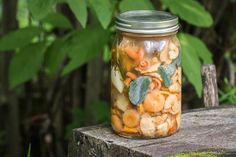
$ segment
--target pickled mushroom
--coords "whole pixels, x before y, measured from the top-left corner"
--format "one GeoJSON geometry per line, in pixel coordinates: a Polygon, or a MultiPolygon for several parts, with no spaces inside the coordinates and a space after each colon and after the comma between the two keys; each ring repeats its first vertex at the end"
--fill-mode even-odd
{"type": "Polygon", "coordinates": [[[178,57],[179,53],[179,51],[177,50],[170,50],[169,53],[169,59],[173,60],[174,59],[178,57]]]}
{"type": "Polygon", "coordinates": [[[150,76],[158,79],[162,81],[163,81],[163,80],[159,73],[153,72],[149,72],[151,73],[145,73],[142,75],[149,76],[150,76]]]}
{"type": "Polygon", "coordinates": [[[138,129],[136,128],[131,128],[124,126],[123,131],[127,133],[138,133],[138,129]]]}
{"type": "Polygon", "coordinates": [[[167,114],[163,114],[159,116],[156,116],[154,120],[156,125],[159,125],[165,122],[167,118],[167,114]]]}
{"type": "Polygon", "coordinates": [[[170,94],[166,99],[164,107],[164,110],[168,110],[169,109],[174,105],[177,103],[178,103],[178,99],[177,99],[176,95],[172,94],[170,94]]]}
{"type": "Polygon", "coordinates": [[[123,125],[121,119],[116,115],[112,115],[111,119],[112,123],[112,127],[113,126],[115,130],[120,131],[123,129],[123,125]]]}
{"type": "Polygon", "coordinates": [[[168,135],[168,125],[166,121],[165,123],[163,123],[157,126],[157,135],[160,136],[164,136],[168,135]]]}
{"type": "Polygon", "coordinates": [[[117,101],[116,99],[115,105],[119,110],[123,111],[123,112],[127,110],[129,105],[130,105],[130,103],[127,97],[128,96],[123,95],[125,94],[121,94],[117,96],[117,101]]]}
{"type": "Polygon", "coordinates": [[[127,71],[126,76],[132,79],[133,80],[135,80],[137,77],[138,76],[133,73],[129,72],[128,73],[127,71]]]}
{"type": "Polygon", "coordinates": [[[143,104],[139,104],[137,109],[140,114],[146,113],[145,112],[145,108],[144,110],[143,104]]]}
{"type": "Polygon", "coordinates": [[[173,104],[172,108],[172,112],[171,113],[175,115],[176,114],[180,112],[181,110],[181,104],[178,100],[178,102],[173,104]]]}
{"type": "Polygon", "coordinates": [[[148,136],[150,137],[154,136],[156,129],[155,125],[156,126],[152,117],[147,114],[143,114],[145,115],[142,115],[140,122],[140,126],[141,132],[142,132],[144,136],[148,136]]]}
{"type": "Polygon", "coordinates": [[[178,70],[177,68],[171,78],[172,82],[174,82],[178,81],[178,70]]]}
{"type": "Polygon", "coordinates": [[[178,47],[173,43],[171,41],[169,44],[169,50],[175,51],[178,47]]]}
{"type": "Polygon", "coordinates": [[[138,126],[140,118],[139,114],[136,110],[132,109],[129,109],[128,111],[127,109],[123,115],[123,121],[126,126],[132,128],[138,126]]]}
{"type": "Polygon", "coordinates": [[[173,83],[173,84],[169,86],[169,91],[174,93],[177,92],[175,93],[181,92],[181,85],[177,82],[173,83]]]}
{"type": "Polygon", "coordinates": [[[128,87],[129,87],[130,84],[132,80],[131,78],[126,78],[124,81],[125,86],[128,87]]]}
{"type": "Polygon", "coordinates": [[[150,112],[159,112],[163,109],[165,101],[165,97],[158,91],[160,90],[153,90],[152,92],[148,93],[145,99],[144,100],[144,107],[145,111],[150,112]]]}
{"type": "Polygon", "coordinates": [[[178,81],[181,86],[182,83],[182,72],[181,67],[178,67],[177,73],[178,77],[178,81]]]}
{"type": "Polygon", "coordinates": [[[127,56],[128,56],[137,63],[141,61],[142,60],[144,56],[144,52],[143,48],[136,46],[129,46],[129,45],[125,47],[124,50],[126,52],[127,56]]]}
{"type": "Polygon", "coordinates": [[[177,129],[177,123],[175,119],[172,119],[171,123],[171,127],[169,127],[168,133],[171,134],[173,134],[177,129]]]}
{"type": "Polygon", "coordinates": [[[159,90],[161,88],[162,84],[160,80],[156,78],[152,78],[152,83],[151,81],[150,88],[151,90],[158,89],[159,90]]]}
{"type": "Polygon", "coordinates": [[[177,130],[180,126],[181,117],[180,113],[176,115],[177,128],[177,130]]]}
{"type": "Polygon", "coordinates": [[[148,69],[150,65],[150,62],[146,59],[142,59],[144,60],[141,60],[138,67],[140,68],[138,69],[144,70],[148,69]]]}
{"type": "Polygon", "coordinates": [[[122,76],[118,68],[112,67],[111,70],[111,79],[112,83],[120,93],[122,93],[124,88],[124,85],[122,76]]]}
{"type": "Polygon", "coordinates": [[[158,62],[154,64],[149,66],[148,68],[144,70],[138,69],[138,72],[139,70],[141,74],[147,73],[156,72],[160,65],[160,62],[158,62]]]}

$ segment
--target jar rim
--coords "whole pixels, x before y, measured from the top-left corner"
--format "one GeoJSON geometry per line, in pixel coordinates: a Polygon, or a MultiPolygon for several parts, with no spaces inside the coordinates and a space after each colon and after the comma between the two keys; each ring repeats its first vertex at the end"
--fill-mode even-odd
{"type": "Polygon", "coordinates": [[[148,34],[160,34],[174,32],[178,31],[179,27],[178,21],[178,17],[170,13],[162,11],[150,10],[133,10],[131,11],[127,11],[120,14],[116,17],[116,21],[115,23],[116,29],[121,31],[133,33],[148,34]]]}

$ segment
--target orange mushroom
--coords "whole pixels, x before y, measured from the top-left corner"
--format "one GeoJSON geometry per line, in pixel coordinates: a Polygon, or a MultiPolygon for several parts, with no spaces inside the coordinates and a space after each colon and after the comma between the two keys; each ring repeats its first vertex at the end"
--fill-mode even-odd
{"type": "Polygon", "coordinates": [[[162,85],[160,80],[156,78],[152,78],[152,82],[150,84],[150,88],[151,90],[156,89],[160,89],[162,85]]]}
{"type": "Polygon", "coordinates": [[[127,72],[126,75],[128,77],[132,79],[133,80],[135,80],[137,77],[137,75],[131,72],[127,72]]]}
{"type": "Polygon", "coordinates": [[[157,135],[161,137],[166,136],[167,136],[168,132],[168,125],[166,121],[165,123],[163,123],[157,126],[157,135]]]}
{"type": "Polygon", "coordinates": [[[177,129],[181,128],[180,127],[181,121],[181,113],[180,113],[176,115],[177,129]]]}
{"type": "Polygon", "coordinates": [[[146,59],[142,59],[144,60],[141,60],[138,67],[142,70],[145,70],[149,68],[150,64],[150,62],[146,59]]]}
{"type": "Polygon", "coordinates": [[[121,119],[116,115],[112,115],[111,119],[113,128],[114,128],[114,130],[118,131],[122,131],[123,127],[123,125],[121,119]]]}
{"type": "Polygon", "coordinates": [[[145,111],[142,103],[138,105],[137,109],[140,114],[146,113],[145,112],[145,111]]]}
{"type": "Polygon", "coordinates": [[[140,117],[138,112],[137,111],[133,109],[129,109],[128,111],[127,109],[123,115],[123,121],[126,126],[132,128],[138,126],[140,117]]]}
{"type": "Polygon", "coordinates": [[[145,99],[144,100],[144,109],[148,112],[159,112],[163,109],[165,101],[165,97],[158,91],[160,90],[154,90],[148,94],[147,95],[145,99]]]}
{"type": "Polygon", "coordinates": [[[126,78],[124,81],[125,86],[128,87],[129,87],[130,84],[132,80],[131,78],[126,78]]]}
{"type": "Polygon", "coordinates": [[[136,128],[131,128],[124,126],[123,131],[127,133],[134,133],[132,134],[137,133],[138,133],[138,129],[136,128]]]}
{"type": "Polygon", "coordinates": [[[159,116],[157,116],[155,117],[155,121],[156,125],[159,125],[165,122],[167,118],[167,114],[163,114],[159,116]]]}
{"type": "Polygon", "coordinates": [[[141,48],[137,46],[126,46],[124,49],[124,50],[129,57],[137,62],[141,61],[144,56],[144,52],[143,48],[141,48]]]}

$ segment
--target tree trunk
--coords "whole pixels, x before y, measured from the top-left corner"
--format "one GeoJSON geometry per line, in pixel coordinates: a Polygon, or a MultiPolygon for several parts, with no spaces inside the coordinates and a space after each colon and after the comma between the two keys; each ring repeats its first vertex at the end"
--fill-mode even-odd
{"type": "Polygon", "coordinates": [[[94,112],[91,105],[95,102],[99,100],[101,93],[101,86],[103,71],[103,64],[102,57],[100,56],[90,61],[87,66],[87,72],[86,77],[87,75],[86,82],[86,90],[85,103],[85,107],[86,113],[88,113],[89,118],[85,118],[88,120],[87,123],[88,124],[93,124],[97,121],[95,121],[94,112]]]}
{"type": "MultiPolygon", "coordinates": [[[[0,54],[1,56],[1,87],[0,91],[2,96],[1,103],[4,107],[3,109],[5,110],[3,115],[5,123],[5,129],[7,145],[7,151],[6,149],[7,155],[5,156],[17,157],[21,156],[20,136],[19,125],[18,107],[16,97],[9,91],[8,72],[9,65],[11,57],[13,52],[3,52],[0,54]]],[[[13,30],[17,28],[16,12],[17,10],[17,0],[3,0],[2,3],[3,8],[2,21],[2,35],[6,34],[13,30]]]]}

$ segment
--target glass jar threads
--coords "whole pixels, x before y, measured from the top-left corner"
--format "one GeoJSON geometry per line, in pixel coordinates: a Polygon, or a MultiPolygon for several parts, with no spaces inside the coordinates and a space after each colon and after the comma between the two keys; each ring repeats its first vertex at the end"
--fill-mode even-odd
{"type": "Polygon", "coordinates": [[[142,10],[124,12],[118,15],[116,19],[117,37],[112,49],[111,72],[111,92],[112,110],[111,121],[113,130],[121,136],[130,137],[155,138],[167,136],[176,132],[180,128],[181,105],[181,65],[180,45],[176,35],[179,27],[178,22],[178,17],[166,12],[142,10]]]}

